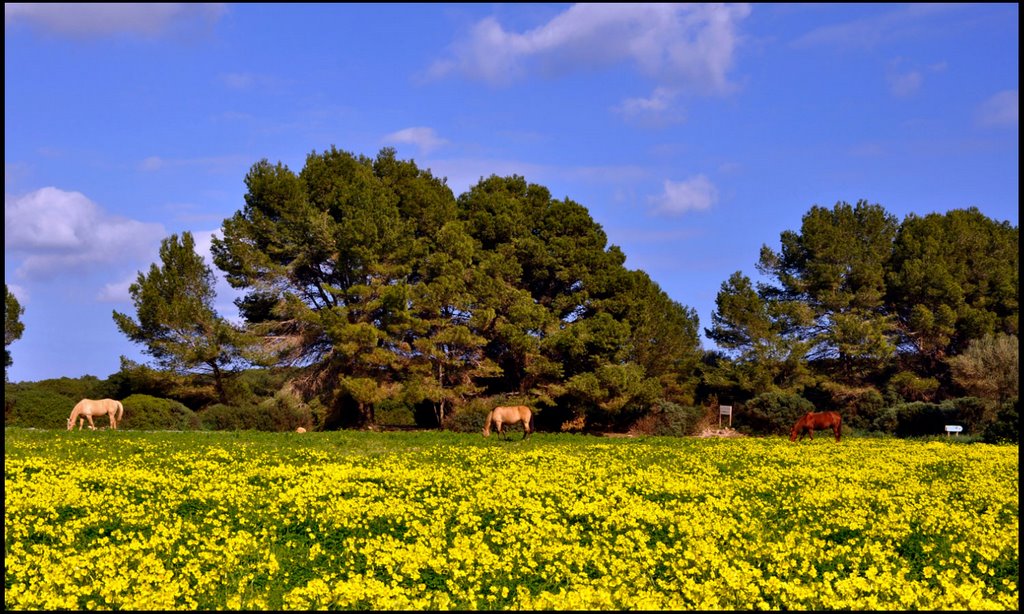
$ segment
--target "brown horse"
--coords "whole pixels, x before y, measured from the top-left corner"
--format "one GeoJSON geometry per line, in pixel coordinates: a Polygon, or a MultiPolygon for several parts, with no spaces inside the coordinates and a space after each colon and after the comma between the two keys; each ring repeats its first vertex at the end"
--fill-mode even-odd
{"type": "Polygon", "coordinates": [[[798,436],[801,441],[805,433],[813,441],[813,430],[833,429],[836,442],[840,442],[841,422],[841,415],[836,412],[829,411],[825,412],[810,412],[801,417],[795,424],[792,429],[790,437],[790,441],[798,441],[798,436]]]}
{"type": "Polygon", "coordinates": [[[504,436],[507,438],[503,429],[503,425],[522,422],[524,426],[524,434],[523,439],[526,439],[533,430],[533,424],[532,411],[527,406],[498,406],[488,413],[485,425],[483,431],[483,437],[489,437],[492,423],[494,423],[499,436],[504,436]]]}
{"type": "Polygon", "coordinates": [[[93,420],[94,416],[108,415],[110,422],[111,429],[116,430],[118,421],[122,418],[124,410],[121,402],[110,399],[95,400],[87,399],[82,399],[73,409],[67,421],[67,429],[72,431],[77,418],[80,431],[83,427],[84,419],[88,420],[91,429],[96,430],[93,420]]]}

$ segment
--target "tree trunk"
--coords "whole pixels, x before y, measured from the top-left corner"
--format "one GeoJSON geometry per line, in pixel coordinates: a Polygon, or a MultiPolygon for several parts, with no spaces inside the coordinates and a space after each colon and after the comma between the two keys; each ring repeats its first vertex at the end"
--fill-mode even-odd
{"type": "Polygon", "coordinates": [[[227,395],[224,386],[224,377],[216,362],[211,362],[210,365],[212,369],[215,381],[215,387],[219,400],[221,404],[228,405],[227,395]]]}

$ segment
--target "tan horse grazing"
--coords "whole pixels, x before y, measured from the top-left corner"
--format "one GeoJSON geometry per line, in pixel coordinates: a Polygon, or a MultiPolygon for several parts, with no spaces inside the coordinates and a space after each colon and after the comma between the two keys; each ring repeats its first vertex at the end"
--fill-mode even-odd
{"type": "Polygon", "coordinates": [[[807,413],[798,420],[793,427],[790,437],[790,441],[798,441],[798,434],[801,441],[805,433],[813,441],[813,431],[831,428],[833,430],[836,442],[840,442],[841,422],[841,417],[839,413],[830,411],[828,412],[816,412],[807,413]]]}
{"type": "Polygon", "coordinates": [[[87,399],[82,399],[73,409],[67,423],[67,430],[73,430],[76,418],[79,422],[79,430],[83,428],[84,419],[89,421],[90,429],[96,430],[92,417],[108,415],[112,429],[116,430],[118,421],[122,418],[124,410],[121,402],[110,399],[95,400],[87,399]]]}
{"type": "Polygon", "coordinates": [[[506,435],[502,425],[522,422],[524,426],[524,434],[523,439],[526,439],[529,434],[533,432],[533,422],[532,411],[527,406],[498,406],[488,413],[485,425],[483,431],[483,436],[487,438],[490,434],[492,422],[500,436],[506,435]]]}

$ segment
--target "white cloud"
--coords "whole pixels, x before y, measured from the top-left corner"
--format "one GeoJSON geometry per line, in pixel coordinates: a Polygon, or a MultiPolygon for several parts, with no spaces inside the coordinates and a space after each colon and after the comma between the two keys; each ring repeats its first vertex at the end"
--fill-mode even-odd
{"type": "MultiPolygon", "coordinates": [[[[235,298],[241,297],[244,293],[231,287],[224,275],[214,264],[211,248],[214,236],[219,236],[220,230],[191,231],[194,242],[194,251],[205,260],[205,264],[214,272],[216,300],[214,307],[218,314],[237,323],[239,317],[237,307],[234,303],[235,298]]],[[[105,284],[97,296],[97,300],[104,302],[118,302],[131,303],[130,286],[138,280],[138,271],[118,281],[105,284]]],[[[147,264],[140,272],[147,273],[149,268],[147,264]]],[[[154,264],[161,266],[159,260],[154,259],[154,264]]],[[[181,233],[177,233],[180,240],[181,233]]]]}
{"type": "Polygon", "coordinates": [[[889,83],[890,91],[894,96],[901,98],[911,96],[919,90],[923,82],[923,77],[921,73],[917,71],[911,71],[907,73],[891,73],[886,77],[889,83]]]}
{"type": "Polygon", "coordinates": [[[448,141],[439,137],[433,129],[428,127],[411,127],[386,135],[383,140],[388,144],[401,143],[407,143],[416,145],[422,154],[427,154],[448,143],[448,141]]]}
{"type": "Polygon", "coordinates": [[[793,42],[793,47],[804,48],[822,45],[869,49],[881,44],[904,40],[910,37],[918,36],[929,27],[936,24],[936,20],[961,10],[967,5],[931,3],[901,5],[885,12],[868,17],[816,28],[804,34],[793,42]]]}
{"type": "Polygon", "coordinates": [[[944,73],[947,67],[945,62],[934,63],[924,69],[909,68],[905,66],[911,62],[903,58],[897,58],[890,61],[886,73],[886,79],[889,85],[890,94],[898,98],[906,98],[912,96],[918,92],[924,84],[926,73],[931,74],[944,73]]]}
{"type": "Polygon", "coordinates": [[[223,85],[229,89],[242,91],[251,90],[258,90],[265,93],[268,91],[278,91],[288,86],[288,81],[271,75],[248,72],[236,72],[220,74],[219,79],[223,85]]]}
{"type": "Polygon", "coordinates": [[[705,175],[700,174],[683,181],[677,182],[666,180],[664,184],[664,190],[662,194],[650,198],[651,203],[655,203],[654,214],[679,215],[692,211],[700,211],[708,209],[718,201],[718,190],[705,175]]]}
{"type": "Polygon", "coordinates": [[[1018,90],[1005,90],[994,95],[980,105],[976,116],[978,124],[985,127],[1018,126],[1018,90]]]}
{"type": "Polygon", "coordinates": [[[22,259],[16,273],[22,277],[50,277],[99,264],[121,263],[152,254],[165,232],[161,224],[145,223],[109,214],[79,192],[68,192],[52,187],[46,187],[20,197],[5,196],[5,258],[9,253],[22,259]]]}
{"type": "Polygon", "coordinates": [[[629,98],[613,110],[628,119],[651,123],[660,126],[675,123],[679,123],[685,120],[685,113],[673,107],[678,92],[672,88],[657,87],[649,98],[629,98]]]}
{"type": "Polygon", "coordinates": [[[183,168],[198,168],[212,174],[222,174],[228,172],[233,173],[247,168],[250,159],[241,155],[229,155],[198,158],[166,158],[154,155],[144,159],[137,165],[137,169],[144,172],[155,172],[183,168]]]}
{"type": "Polygon", "coordinates": [[[719,93],[731,89],[727,77],[738,41],[737,23],[751,13],[748,5],[664,4],[619,4],[588,3],[574,5],[541,26],[522,33],[508,31],[492,16],[473,25],[468,38],[453,43],[450,57],[438,61],[429,70],[430,77],[442,77],[454,73],[500,85],[506,85],[532,71],[567,72],[584,68],[600,68],[629,61],[643,72],[662,83],[690,87],[702,93],[719,93]]]}
{"type": "Polygon", "coordinates": [[[254,87],[258,80],[258,76],[251,73],[230,73],[221,75],[221,79],[225,86],[231,89],[245,90],[254,87]]]}
{"type": "Polygon", "coordinates": [[[106,283],[97,296],[97,300],[101,302],[113,302],[118,303],[131,301],[130,288],[131,284],[136,282],[137,278],[137,273],[118,281],[118,282],[106,283]]]}
{"type": "Polygon", "coordinates": [[[157,37],[178,26],[189,27],[198,21],[202,25],[208,25],[218,20],[227,10],[223,3],[190,4],[186,3],[5,3],[5,29],[17,23],[28,23],[58,34],[82,37],[96,37],[127,33],[147,37],[157,37]]]}
{"type": "Polygon", "coordinates": [[[19,284],[9,283],[5,281],[5,285],[8,291],[15,296],[21,306],[24,308],[28,302],[30,297],[28,290],[19,284]]]}
{"type": "Polygon", "coordinates": [[[157,171],[164,167],[166,163],[158,156],[149,156],[140,163],[139,168],[140,170],[150,172],[157,171]]]}
{"type": "Polygon", "coordinates": [[[657,88],[650,98],[632,98],[628,99],[621,105],[620,109],[623,113],[630,114],[644,112],[658,112],[666,110],[669,106],[675,93],[665,88],[657,88]]]}

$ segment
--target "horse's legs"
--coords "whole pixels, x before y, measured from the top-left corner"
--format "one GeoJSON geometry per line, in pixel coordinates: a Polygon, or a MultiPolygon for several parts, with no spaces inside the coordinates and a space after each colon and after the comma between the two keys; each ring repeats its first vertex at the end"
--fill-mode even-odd
{"type": "Polygon", "coordinates": [[[93,421],[92,416],[88,415],[87,414],[87,419],[89,423],[91,431],[92,430],[96,430],[96,428],[93,421]]]}
{"type": "Polygon", "coordinates": [[[812,428],[808,428],[807,430],[808,438],[811,440],[813,440],[813,430],[812,428]]]}
{"type": "Polygon", "coordinates": [[[840,425],[837,425],[833,427],[836,442],[840,442],[840,437],[841,427],[840,425]]]}

